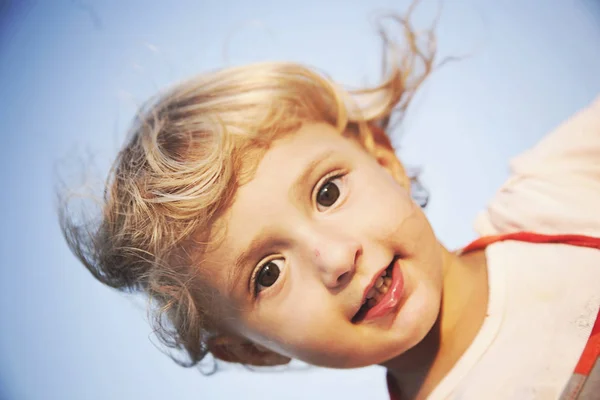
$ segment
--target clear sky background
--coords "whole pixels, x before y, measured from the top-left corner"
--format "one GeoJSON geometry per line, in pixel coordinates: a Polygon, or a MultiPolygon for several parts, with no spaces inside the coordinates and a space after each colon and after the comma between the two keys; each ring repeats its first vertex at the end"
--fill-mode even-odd
{"type": "MultiPolygon", "coordinates": [[[[58,229],[53,188],[57,169],[76,178],[81,175],[75,157],[82,156],[102,177],[120,145],[136,106],[160,88],[204,70],[262,60],[298,61],[319,68],[341,82],[354,86],[377,82],[381,47],[372,21],[379,11],[404,11],[409,2],[396,0],[326,1],[224,0],[220,1],[80,0],[0,1],[0,176],[2,181],[0,243],[0,400],[202,399],[385,399],[384,370],[378,367],[341,371],[296,366],[288,372],[251,372],[239,367],[228,367],[211,377],[179,367],[154,347],[142,305],[97,284],[69,252],[58,229]]],[[[594,0],[446,0],[438,30],[440,56],[469,54],[470,58],[444,67],[427,82],[394,140],[404,161],[424,168],[423,181],[433,194],[427,213],[441,241],[453,249],[473,239],[472,221],[508,175],[508,159],[529,147],[600,93],[600,3],[594,0]]],[[[415,16],[416,26],[426,28],[436,14],[438,2],[425,0],[415,16]]]]}

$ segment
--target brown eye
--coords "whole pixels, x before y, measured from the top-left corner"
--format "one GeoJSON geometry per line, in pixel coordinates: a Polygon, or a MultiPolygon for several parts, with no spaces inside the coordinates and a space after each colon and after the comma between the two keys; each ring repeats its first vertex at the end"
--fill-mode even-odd
{"type": "Polygon", "coordinates": [[[333,180],[330,180],[323,185],[320,189],[316,197],[316,200],[318,204],[324,207],[328,207],[332,206],[336,202],[340,195],[340,191],[339,187],[335,184],[333,180]]]}
{"type": "Polygon", "coordinates": [[[276,282],[280,275],[281,271],[280,267],[275,263],[276,259],[268,262],[262,266],[256,277],[256,290],[257,292],[264,288],[272,286],[276,282]]]}

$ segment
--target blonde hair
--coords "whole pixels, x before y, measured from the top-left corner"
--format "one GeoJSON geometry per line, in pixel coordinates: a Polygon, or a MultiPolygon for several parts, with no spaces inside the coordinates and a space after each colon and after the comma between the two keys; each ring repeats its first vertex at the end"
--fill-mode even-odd
{"type": "Polygon", "coordinates": [[[107,181],[99,223],[78,224],[70,216],[65,203],[60,208],[61,227],[69,246],[96,279],[109,286],[127,292],[144,292],[158,307],[151,312],[155,331],[165,346],[183,352],[188,361],[174,360],[182,365],[196,365],[210,351],[208,340],[218,327],[207,308],[206,296],[200,288],[202,266],[197,264],[200,238],[212,237],[211,227],[231,202],[237,187],[252,177],[253,168],[275,138],[294,132],[306,121],[325,122],[334,126],[341,132],[356,134],[366,148],[373,145],[369,130],[378,125],[386,125],[393,111],[403,114],[416,90],[431,70],[435,52],[434,40],[428,31],[427,47],[423,50],[406,19],[392,17],[404,30],[409,49],[401,53],[382,29],[381,33],[385,46],[387,76],[379,86],[348,92],[326,77],[302,65],[281,62],[263,63],[221,70],[197,76],[180,84],[158,96],[141,109],[132,127],[129,138],[115,160],[107,181]]]}

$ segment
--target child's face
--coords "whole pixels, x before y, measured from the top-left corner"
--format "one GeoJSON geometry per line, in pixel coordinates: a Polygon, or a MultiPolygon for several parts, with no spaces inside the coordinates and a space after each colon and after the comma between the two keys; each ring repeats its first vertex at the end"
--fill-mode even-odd
{"type": "Polygon", "coordinates": [[[356,367],[380,363],[399,355],[419,342],[434,324],[439,311],[442,283],[442,249],[422,211],[411,199],[408,191],[392,173],[381,165],[399,165],[392,151],[385,152],[386,160],[377,160],[355,141],[341,136],[332,126],[321,124],[306,124],[296,133],[275,141],[259,163],[254,178],[238,190],[233,204],[220,221],[227,227],[224,239],[206,253],[205,265],[222,306],[221,321],[229,331],[280,354],[316,365],[339,368],[356,367]],[[364,299],[366,289],[396,256],[404,282],[399,303],[381,317],[356,323],[353,319],[364,299]]]}

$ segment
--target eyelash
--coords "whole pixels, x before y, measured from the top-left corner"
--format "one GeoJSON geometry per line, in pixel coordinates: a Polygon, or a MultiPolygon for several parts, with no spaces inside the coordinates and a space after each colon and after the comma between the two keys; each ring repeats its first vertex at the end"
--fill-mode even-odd
{"type": "Polygon", "coordinates": [[[337,179],[344,178],[348,173],[339,170],[335,170],[325,175],[315,186],[311,197],[313,206],[316,204],[316,197],[323,187],[327,184],[337,179]]]}
{"type": "MultiPolygon", "coordinates": [[[[250,283],[251,291],[255,299],[262,291],[258,289],[258,281],[257,283],[258,276],[263,268],[271,262],[278,260],[285,260],[281,257],[271,257],[266,259],[266,261],[259,263],[257,267],[254,270],[251,277],[250,283]]],[[[278,279],[278,281],[281,277],[281,274],[278,279]]]]}

